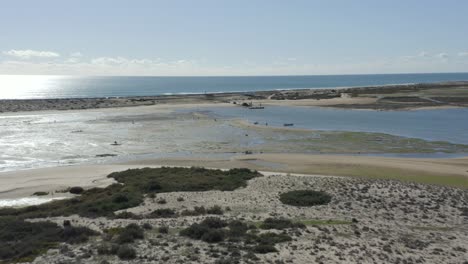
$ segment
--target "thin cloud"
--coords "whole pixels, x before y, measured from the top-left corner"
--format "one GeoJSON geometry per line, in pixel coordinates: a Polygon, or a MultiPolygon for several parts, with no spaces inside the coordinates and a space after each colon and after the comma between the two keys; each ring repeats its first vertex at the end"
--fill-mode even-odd
{"type": "Polygon", "coordinates": [[[437,54],[434,56],[441,59],[445,59],[449,57],[450,56],[446,53],[442,53],[444,52],[437,54]]]}
{"type": "Polygon", "coordinates": [[[49,51],[43,51],[29,50],[31,49],[25,50],[16,50],[12,49],[14,50],[4,51],[3,54],[5,55],[14,57],[22,59],[39,58],[55,58],[60,57],[60,54],[55,52],[49,51]]]}
{"type": "Polygon", "coordinates": [[[295,61],[288,57],[262,64],[252,61],[229,65],[214,65],[205,60],[193,60],[186,58],[167,60],[159,58],[136,58],[119,56],[111,57],[85,57],[73,56],[69,52],[66,57],[58,59],[52,56],[48,59],[41,53],[41,60],[28,60],[23,58],[27,57],[32,58],[31,52],[15,52],[10,54],[22,54],[10,60],[0,60],[0,74],[16,74],[20,72],[24,74],[95,75],[173,75],[177,76],[184,75],[253,75],[318,74],[392,73],[405,72],[455,72],[468,71],[468,64],[464,63],[464,56],[468,56],[468,52],[459,52],[453,57],[446,53],[432,53],[420,52],[410,56],[403,57],[385,58],[378,60],[365,61],[358,63],[349,60],[338,63],[315,63],[299,60],[295,61]]]}
{"type": "Polygon", "coordinates": [[[70,57],[81,57],[84,55],[82,53],[78,52],[74,52],[70,54],[70,57]]]}
{"type": "Polygon", "coordinates": [[[429,56],[428,52],[422,51],[417,55],[420,57],[428,57],[429,56]]]}
{"type": "Polygon", "coordinates": [[[129,63],[129,60],[123,57],[98,57],[100,58],[95,58],[91,60],[91,64],[102,65],[114,65],[125,64],[129,63]]]}

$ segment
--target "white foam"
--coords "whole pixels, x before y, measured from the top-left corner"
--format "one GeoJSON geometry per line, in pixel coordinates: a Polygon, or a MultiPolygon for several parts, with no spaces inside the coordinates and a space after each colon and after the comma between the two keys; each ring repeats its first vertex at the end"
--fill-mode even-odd
{"type": "Polygon", "coordinates": [[[37,205],[49,202],[55,200],[60,200],[68,198],[66,197],[59,197],[49,198],[29,197],[25,197],[27,198],[11,199],[4,199],[0,200],[0,208],[3,207],[22,207],[26,206],[37,205]]]}

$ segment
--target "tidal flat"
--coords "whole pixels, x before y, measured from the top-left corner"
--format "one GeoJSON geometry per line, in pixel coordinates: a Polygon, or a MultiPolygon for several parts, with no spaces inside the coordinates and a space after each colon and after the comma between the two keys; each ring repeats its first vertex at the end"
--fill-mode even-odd
{"type": "MultiPolygon", "coordinates": [[[[468,146],[460,143],[453,143],[446,141],[436,141],[400,136],[377,132],[338,131],[306,129],[285,129],[279,125],[275,126],[275,116],[270,117],[271,123],[268,127],[263,124],[253,125],[246,116],[224,115],[219,105],[209,111],[205,108],[192,105],[183,106],[157,106],[76,111],[36,112],[17,114],[3,114],[0,118],[0,145],[4,151],[0,155],[0,170],[4,171],[70,165],[121,162],[132,160],[169,157],[183,157],[195,154],[207,157],[222,155],[226,157],[247,153],[300,153],[321,154],[435,154],[462,154],[468,152],[468,146]]],[[[450,127],[446,127],[441,137],[453,135],[458,138],[458,131],[455,127],[450,135],[450,127]]],[[[239,107],[226,104],[223,108],[235,110],[239,107]]],[[[453,121],[453,126],[464,124],[453,121]]]]}

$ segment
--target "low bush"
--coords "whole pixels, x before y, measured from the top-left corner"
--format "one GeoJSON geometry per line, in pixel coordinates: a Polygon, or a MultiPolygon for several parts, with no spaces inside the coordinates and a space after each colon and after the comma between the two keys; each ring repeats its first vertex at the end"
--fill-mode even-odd
{"type": "Polygon", "coordinates": [[[224,212],[223,211],[221,207],[217,205],[216,205],[212,207],[207,209],[207,214],[222,215],[223,215],[224,212]]]}
{"type": "Polygon", "coordinates": [[[285,234],[267,233],[263,233],[257,236],[257,242],[260,244],[267,245],[265,244],[272,245],[279,243],[287,242],[292,240],[292,239],[289,235],[285,234]]]}
{"type": "Polygon", "coordinates": [[[151,230],[153,228],[151,224],[147,223],[144,223],[142,226],[143,229],[147,230],[151,230]]]}
{"type": "Polygon", "coordinates": [[[125,212],[121,212],[117,214],[115,214],[114,218],[117,219],[135,219],[137,220],[142,218],[142,217],[131,212],[123,211],[125,212]]]}
{"type": "Polygon", "coordinates": [[[193,210],[185,210],[181,212],[181,215],[184,216],[197,216],[204,215],[206,214],[206,210],[205,207],[201,206],[200,207],[196,206],[195,206],[193,210]]]}
{"type": "Polygon", "coordinates": [[[201,223],[201,225],[207,226],[207,227],[216,229],[225,227],[229,224],[227,222],[219,218],[213,217],[207,217],[209,218],[205,218],[201,223]]]}
{"type": "Polygon", "coordinates": [[[161,226],[158,228],[158,232],[162,234],[166,234],[169,233],[169,228],[166,226],[161,226]]]}
{"type": "Polygon", "coordinates": [[[67,216],[75,214],[90,218],[102,216],[113,217],[115,211],[121,210],[137,206],[143,201],[143,197],[141,193],[130,191],[120,184],[113,184],[103,189],[101,188],[94,188],[84,191],[81,196],[75,197],[70,199],[58,200],[35,206],[31,206],[23,208],[10,208],[0,209],[0,216],[16,216],[22,218],[42,218],[60,216],[67,216]]]}
{"type": "Polygon", "coordinates": [[[207,209],[203,206],[197,207],[196,205],[193,210],[185,210],[181,212],[181,215],[184,216],[197,216],[209,214],[218,215],[223,215],[224,213],[223,209],[219,206],[217,205],[215,205],[207,209]]]}
{"type": "Polygon", "coordinates": [[[229,230],[229,236],[234,237],[239,237],[244,236],[249,229],[248,225],[247,224],[242,222],[243,221],[235,220],[233,221],[232,221],[228,224],[229,230]]]}
{"type": "Polygon", "coordinates": [[[299,190],[297,191],[292,191],[285,193],[280,194],[280,201],[285,204],[289,205],[298,206],[308,206],[323,205],[329,203],[332,199],[331,195],[321,191],[303,190],[299,190]]]}
{"type": "Polygon", "coordinates": [[[86,227],[76,227],[70,226],[68,227],[64,227],[63,231],[62,232],[62,241],[70,244],[74,244],[83,243],[87,241],[90,236],[95,236],[99,234],[99,233],[86,227]]]}
{"type": "Polygon", "coordinates": [[[201,240],[210,243],[215,243],[223,241],[225,237],[225,231],[220,229],[209,229],[208,231],[204,233],[201,237],[201,240]]]}
{"type": "Polygon", "coordinates": [[[97,253],[100,255],[110,255],[111,253],[111,245],[107,243],[104,243],[97,246],[97,253]]]}
{"type": "Polygon", "coordinates": [[[224,220],[217,218],[210,217],[205,219],[200,223],[196,223],[185,229],[180,232],[180,235],[189,237],[193,239],[201,240],[212,243],[213,242],[219,242],[223,240],[225,236],[224,231],[218,230],[225,227],[228,225],[224,220]]]}
{"type": "MultiPolygon", "coordinates": [[[[71,199],[57,200],[44,204],[17,209],[13,208],[0,209],[0,216],[16,216],[23,219],[28,218],[42,218],[60,216],[67,216],[75,214],[86,217],[114,217],[114,212],[137,206],[143,202],[143,199],[146,194],[155,195],[155,193],[186,191],[207,191],[212,190],[231,191],[237,188],[246,186],[248,180],[262,175],[257,172],[246,169],[232,169],[228,171],[206,169],[202,168],[171,168],[164,167],[160,168],[148,168],[127,170],[110,174],[108,177],[114,179],[119,183],[110,185],[105,188],[94,188],[86,190],[80,187],[73,187],[69,189],[70,193],[82,194],[71,199]]],[[[218,213],[219,209],[212,211],[218,213]]]]}
{"type": "Polygon", "coordinates": [[[292,222],[291,220],[282,218],[267,218],[260,224],[260,228],[263,229],[276,229],[280,230],[290,228],[305,228],[305,225],[301,223],[292,222]]]}
{"type": "Polygon", "coordinates": [[[144,237],[144,231],[141,227],[136,224],[129,224],[121,231],[117,238],[116,242],[120,244],[132,243],[137,239],[143,239],[144,237]]]}
{"type": "Polygon", "coordinates": [[[111,237],[119,235],[124,229],[123,227],[111,227],[113,228],[104,229],[103,232],[111,237]]]}
{"type": "Polygon", "coordinates": [[[263,253],[276,252],[275,244],[293,240],[288,234],[264,233],[259,235],[252,230],[249,232],[249,226],[242,221],[236,220],[226,223],[226,221],[216,218],[210,217],[212,218],[207,218],[199,223],[195,223],[187,228],[180,231],[179,235],[210,243],[218,243],[226,240],[231,243],[236,242],[243,242],[244,248],[256,253],[263,253]]]}
{"type": "Polygon", "coordinates": [[[49,194],[49,192],[37,191],[39,192],[34,192],[33,195],[36,196],[45,196],[49,194]]]}
{"type": "Polygon", "coordinates": [[[150,181],[147,185],[147,192],[150,193],[156,192],[160,191],[162,187],[161,186],[157,181],[151,180],[153,181],[150,181]]]}
{"type": "Polygon", "coordinates": [[[164,199],[158,199],[156,202],[159,204],[165,204],[168,202],[164,199]]]}
{"type": "Polygon", "coordinates": [[[275,252],[279,251],[275,248],[275,246],[274,245],[266,244],[259,244],[254,247],[253,250],[256,253],[263,254],[275,252]]]}
{"type": "Polygon", "coordinates": [[[49,249],[58,246],[61,242],[72,243],[70,244],[86,242],[90,236],[96,235],[99,233],[84,227],[77,227],[67,226],[63,228],[54,223],[48,222],[27,222],[23,220],[12,218],[0,217],[0,262],[10,263],[17,262],[32,262],[36,256],[49,249]]]}
{"type": "Polygon", "coordinates": [[[135,249],[127,245],[124,245],[120,246],[117,252],[117,256],[121,259],[124,260],[128,260],[135,259],[136,257],[136,253],[135,249]]]}
{"type": "Polygon", "coordinates": [[[118,244],[110,243],[102,243],[104,244],[100,244],[97,248],[97,251],[99,255],[116,255],[120,247],[118,244]]]}
{"type": "Polygon", "coordinates": [[[200,240],[203,235],[208,232],[209,232],[210,228],[204,225],[195,223],[196,224],[193,224],[187,228],[180,231],[180,235],[183,236],[185,236],[193,239],[200,240]]]}
{"type": "Polygon", "coordinates": [[[188,168],[177,168],[164,167],[160,168],[154,168],[132,169],[121,172],[112,173],[107,177],[113,178],[117,181],[124,184],[140,190],[147,190],[148,182],[157,182],[161,187],[157,192],[196,191],[203,191],[214,190],[231,191],[237,188],[246,186],[246,182],[252,178],[262,176],[258,172],[247,169],[233,169],[226,171],[201,168],[196,167],[188,168]]]}
{"type": "Polygon", "coordinates": [[[165,209],[159,209],[155,210],[149,214],[148,213],[147,218],[171,218],[176,216],[177,215],[175,211],[172,209],[167,208],[165,209]]]}
{"type": "Polygon", "coordinates": [[[77,186],[75,187],[71,187],[69,190],[70,193],[75,194],[82,194],[84,191],[85,190],[81,187],[77,186]]]}

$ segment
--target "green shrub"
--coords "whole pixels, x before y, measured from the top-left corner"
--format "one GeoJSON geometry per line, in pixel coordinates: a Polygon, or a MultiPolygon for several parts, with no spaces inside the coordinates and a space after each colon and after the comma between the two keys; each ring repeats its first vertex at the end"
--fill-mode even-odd
{"type": "Polygon", "coordinates": [[[143,229],[147,230],[151,230],[153,228],[151,224],[147,223],[145,223],[142,225],[143,229]]]}
{"type": "Polygon", "coordinates": [[[156,181],[153,180],[149,182],[147,186],[147,192],[151,193],[153,192],[157,192],[162,189],[161,185],[156,181]]]}
{"type": "Polygon", "coordinates": [[[111,227],[113,228],[104,229],[103,231],[104,233],[109,235],[110,236],[115,236],[120,234],[124,229],[125,228],[119,227],[111,227]]]}
{"type": "Polygon", "coordinates": [[[266,244],[270,245],[274,245],[278,243],[281,243],[291,241],[292,239],[289,235],[285,234],[267,233],[263,233],[258,236],[257,237],[257,242],[260,244],[266,245],[266,244]]]}
{"type": "Polygon", "coordinates": [[[232,169],[228,171],[217,170],[194,167],[190,168],[177,168],[163,167],[161,168],[154,168],[132,169],[121,172],[112,173],[108,177],[112,178],[121,183],[146,192],[148,184],[148,182],[157,182],[161,187],[158,192],[196,191],[220,190],[225,191],[231,191],[237,188],[246,186],[246,181],[256,177],[262,176],[258,172],[247,169],[232,169]]]}
{"type": "Polygon", "coordinates": [[[202,235],[201,240],[210,243],[215,243],[223,241],[225,237],[225,233],[224,230],[220,229],[210,229],[202,235]]]}
{"type": "Polygon", "coordinates": [[[115,203],[125,203],[129,201],[129,198],[124,194],[119,194],[115,195],[112,201],[115,203]]]}
{"type": "MultiPolygon", "coordinates": [[[[204,169],[205,168],[152,168],[134,169],[110,174],[108,177],[116,180],[119,184],[113,184],[104,188],[94,188],[82,191],[80,196],[75,197],[71,199],[57,200],[44,204],[22,208],[8,208],[0,209],[0,216],[17,216],[23,219],[28,218],[42,218],[60,216],[67,216],[75,214],[85,217],[113,217],[115,211],[122,210],[137,206],[142,203],[145,195],[166,192],[189,191],[204,191],[215,190],[230,191],[240,187],[244,187],[251,178],[262,176],[258,172],[245,169],[232,169],[228,171],[204,169]]],[[[79,189],[73,187],[69,190],[75,192],[72,188],[79,189]]]]}
{"type": "Polygon", "coordinates": [[[181,215],[186,216],[197,216],[204,215],[206,214],[206,210],[205,207],[201,206],[199,207],[195,206],[193,210],[185,210],[181,212],[181,215]]]}
{"type": "Polygon", "coordinates": [[[122,230],[117,238],[117,243],[121,244],[132,243],[137,239],[143,239],[144,237],[144,231],[141,227],[136,224],[129,224],[122,230]]]}
{"type": "Polygon", "coordinates": [[[127,245],[124,245],[120,246],[117,252],[117,256],[121,259],[124,260],[128,260],[135,259],[136,257],[136,253],[135,249],[127,245]]]}
{"type": "Polygon", "coordinates": [[[275,246],[267,244],[259,244],[254,247],[253,250],[256,253],[263,254],[275,252],[279,251],[275,248],[275,246]]]}
{"type": "Polygon", "coordinates": [[[187,228],[180,231],[180,235],[188,237],[193,239],[200,240],[203,235],[208,232],[209,232],[210,228],[204,225],[195,223],[193,224],[187,228]]]}
{"type": "Polygon", "coordinates": [[[107,255],[116,254],[118,249],[118,246],[114,246],[113,244],[105,243],[101,244],[97,247],[97,253],[100,255],[107,255]]]}
{"type": "MultiPolygon", "coordinates": [[[[181,230],[179,234],[193,239],[200,240],[209,243],[218,243],[226,240],[230,243],[243,243],[243,247],[251,250],[250,253],[254,252],[262,254],[272,252],[277,252],[275,244],[293,240],[288,234],[264,233],[259,235],[253,232],[248,232],[249,226],[242,221],[236,220],[227,223],[222,219],[210,217],[212,218],[207,218],[199,223],[195,223],[185,229],[181,230]]],[[[295,225],[291,221],[289,225],[295,225]]],[[[239,250],[235,248],[230,248],[233,250],[239,250]]]]}
{"type": "Polygon", "coordinates": [[[32,261],[36,256],[49,249],[58,246],[60,242],[73,243],[77,243],[86,242],[90,236],[98,235],[98,233],[87,228],[83,227],[78,227],[66,226],[64,230],[55,223],[47,222],[29,222],[22,220],[9,217],[0,217],[0,262],[8,263],[26,261],[32,261]]]}
{"type": "Polygon", "coordinates": [[[216,205],[212,207],[207,209],[207,214],[222,215],[223,215],[224,212],[223,211],[221,207],[217,205],[216,205]]]}
{"type": "Polygon", "coordinates": [[[162,199],[158,199],[156,202],[159,204],[166,204],[167,202],[163,197],[162,199]]]}
{"type": "Polygon", "coordinates": [[[233,220],[235,221],[231,221],[228,225],[229,229],[229,236],[234,237],[240,237],[245,235],[248,230],[249,229],[247,224],[242,222],[238,220],[233,220]]]}
{"type": "Polygon", "coordinates": [[[305,228],[305,225],[301,223],[297,223],[290,221],[292,220],[281,218],[266,218],[263,223],[260,224],[260,228],[263,229],[276,229],[280,230],[290,228],[305,228]]]}
{"type": "Polygon", "coordinates": [[[161,226],[158,228],[158,232],[162,234],[167,234],[169,232],[169,228],[166,226],[161,226]]]}
{"type": "Polygon", "coordinates": [[[33,195],[36,196],[45,196],[49,194],[49,192],[37,191],[39,192],[34,192],[33,195]]]}
{"type": "Polygon", "coordinates": [[[165,209],[159,209],[155,210],[148,215],[147,214],[147,218],[169,218],[174,217],[177,215],[175,211],[172,209],[167,208],[165,209]]]}
{"type": "Polygon", "coordinates": [[[117,214],[115,214],[114,218],[117,219],[135,219],[137,220],[142,218],[142,217],[131,212],[123,211],[125,212],[121,212],[117,214]]]}
{"type": "Polygon", "coordinates": [[[228,224],[227,222],[219,218],[213,217],[207,217],[209,218],[205,218],[200,224],[206,226],[210,228],[214,228],[214,229],[226,227],[228,224]]]}
{"type": "Polygon", "coordinates": [[[77,186],[75,187],[71,187],[69,190],[70,193],[75,194],[82,194],[84,191],[85,190],[81,187],[77,186]]]}
{"type": "Polygon", "coordinates": [[[61,235],[63,243],[64,242],[68,242],[66,243],[74,244],[83,243],[87,241],[89,236],[95,236],[99,233],[95,231],[85,227],[76,227],[70,226],[64,228],[61,235]]]}
{"type": "Polygon", "coordinates": [[[330,202],[332,198],[329,194],[321,191],[303,190],[296,191],[292,191],[285,193],[280,194],[280,201],[285,204],[296,206],[308,206],[321,205],[326,204],[330,202]]]}

